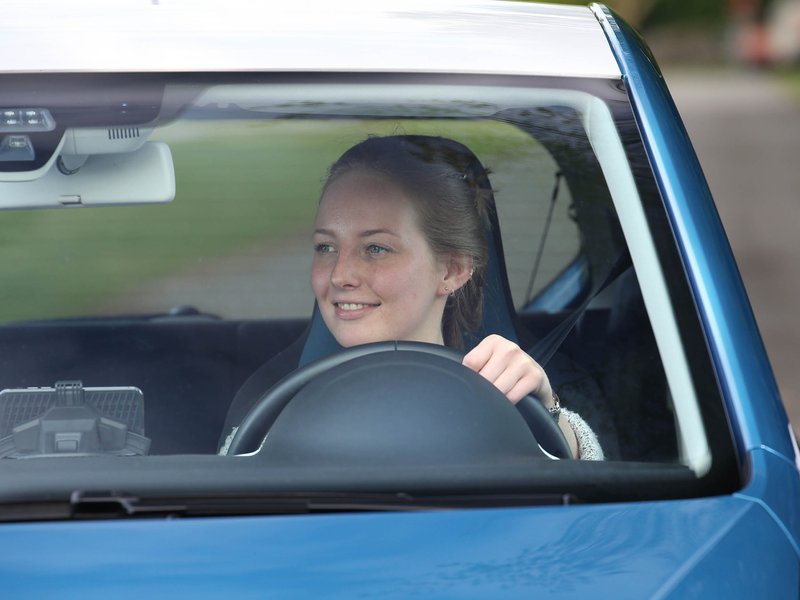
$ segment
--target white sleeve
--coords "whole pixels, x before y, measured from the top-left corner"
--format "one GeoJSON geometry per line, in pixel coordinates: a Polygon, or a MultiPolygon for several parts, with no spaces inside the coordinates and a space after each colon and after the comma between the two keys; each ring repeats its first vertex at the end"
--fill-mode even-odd
{"type": "Polygon", "coordinates": [[[579,459],[584,460],[604,460],[604,453],[595,433],[587,423],[576,413],[562,408],[561,413],[567,420],[576,437],[578,448],[579,459]]]}

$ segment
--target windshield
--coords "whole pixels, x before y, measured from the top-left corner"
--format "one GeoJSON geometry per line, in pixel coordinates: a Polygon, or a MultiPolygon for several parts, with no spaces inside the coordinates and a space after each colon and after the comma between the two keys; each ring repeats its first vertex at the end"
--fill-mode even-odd
{"type": "MultiPolygon", "coordinates": [[[[145,496],[305,491],[463,493],[466,490],[492,496],[498,490],[573,494],[589,501],[628,496],[692,495],[727,480],[733,459],[725,416],[680,262],[624,92],[614,81],[468,78],[442,83],[431,77],[60,76],[10,78],[2,95],[4,125],[0,129],[0,471],[8,470],[0,496],[34,498],[38,490],[128,489],[145,496]],[[348,150],[372,138],[433,139],[449,149],[466,148],[482,179],[476,183],[488,200],[486,265],[471,262],[469,280],[477,267],[482,287],[481,323],[452,345],[461,357],[490,333],[512,340],[543,368],[564,414],[554,413],[551,398],[538,399],[550,413],[547,416],[569,420],[578,460],[555,460],[532,424],[535,452],[525,442],[504,448],[502,438],[487,439],[485,453],[462,445],[469,417],[463,423],[444,408],[442,413],[399,414],[416,397],[434,405],[444,393],[423,367],[439,359],[416,358],[407,365],[372,357],[357,368],[333,364],[312,370],[351,345],[330,319],[353,319],[364,311],[395,306],[392,317],[410,320],[417,305],[392,303],[389,284],[375,278],[369,296],[341,295],[326,310],[330,292],[321,292],[322,253],[346,254],[345,230],[364,216],[389,219],[380,202],[359,204],[354,215],[324,220],[321,201],[336,182],[330,168],[348,150]],[[311,371],[269,409],[263,400],[281,383],[310,364],[311,371]],[[232,437],[241,426],[259,443],[227,453],[232,437]],[[627,482],[614,492],[598,492],[594,484],[627,482]],[[444,453],[420,434],[450,440],[444,453]]],[[[352,280],[338,284],[339,271],[323,276],[327,289],[364,286],[368,275],[347,273],[352,280]]],[[[481,386],[454,373],[463,397],[482,396],[481,386]]],[[[408,196],[433,184],[412,178],[395,186],[408,196]]],[[[425,291],[427,271],[417,270],[404,287],[425,291]]],[[[401,253],[388,243],[369,241],[370,261],[374,254],[401,253]]],[[[365,341],[426,339],[391,332],[365,341]]]]}

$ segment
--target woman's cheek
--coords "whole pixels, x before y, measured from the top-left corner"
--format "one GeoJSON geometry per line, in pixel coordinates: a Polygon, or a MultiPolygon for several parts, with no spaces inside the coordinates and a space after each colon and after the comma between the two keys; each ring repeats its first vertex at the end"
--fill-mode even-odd
{"type": "Polygon", "coordinates": [[[330,278],[326,275],[327,271],[322,265],[318,264],[318,260],[316,258],[312,264],[310,281],[313,293],[318,298],[322,297],[325,293],[327,289],[327,282],[330,278]]]}

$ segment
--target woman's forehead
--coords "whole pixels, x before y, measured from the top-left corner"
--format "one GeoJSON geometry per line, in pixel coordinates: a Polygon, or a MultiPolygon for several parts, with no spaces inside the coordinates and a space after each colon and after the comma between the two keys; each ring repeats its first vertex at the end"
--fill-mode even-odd
{"type": "Polygon", "coordinates": [[[330,181],[326,187],[323,199],[334,190],[340,193],[345,192],[372,192],[382,197],[402,193],[402,188],[390,175],[364,167],[358,167],[340,174],[330,181]]]}
{"type": "Polygon", "coordinates": [[[316,224],[341,221],[352,223],[380,225],[382,227],[393,224],[398,226],[407,224],[409,220],[416,218],[416,210],[407,193],[399,186],[384,176],[373,172],[363,171],[356,171],[342,175],[330,184],[323,195],[317,213],[316,224]]]}

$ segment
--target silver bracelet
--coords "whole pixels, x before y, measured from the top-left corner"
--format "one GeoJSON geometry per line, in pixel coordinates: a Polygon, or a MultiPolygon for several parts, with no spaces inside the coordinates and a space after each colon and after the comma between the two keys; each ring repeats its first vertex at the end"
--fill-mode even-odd
{"type": "Polygon", "coordinates": [[[554,391],[552,394],[553,406],[547,409],[556,424],[558,425],[560,416],[562,409],[559,397],[554,391]]]}

